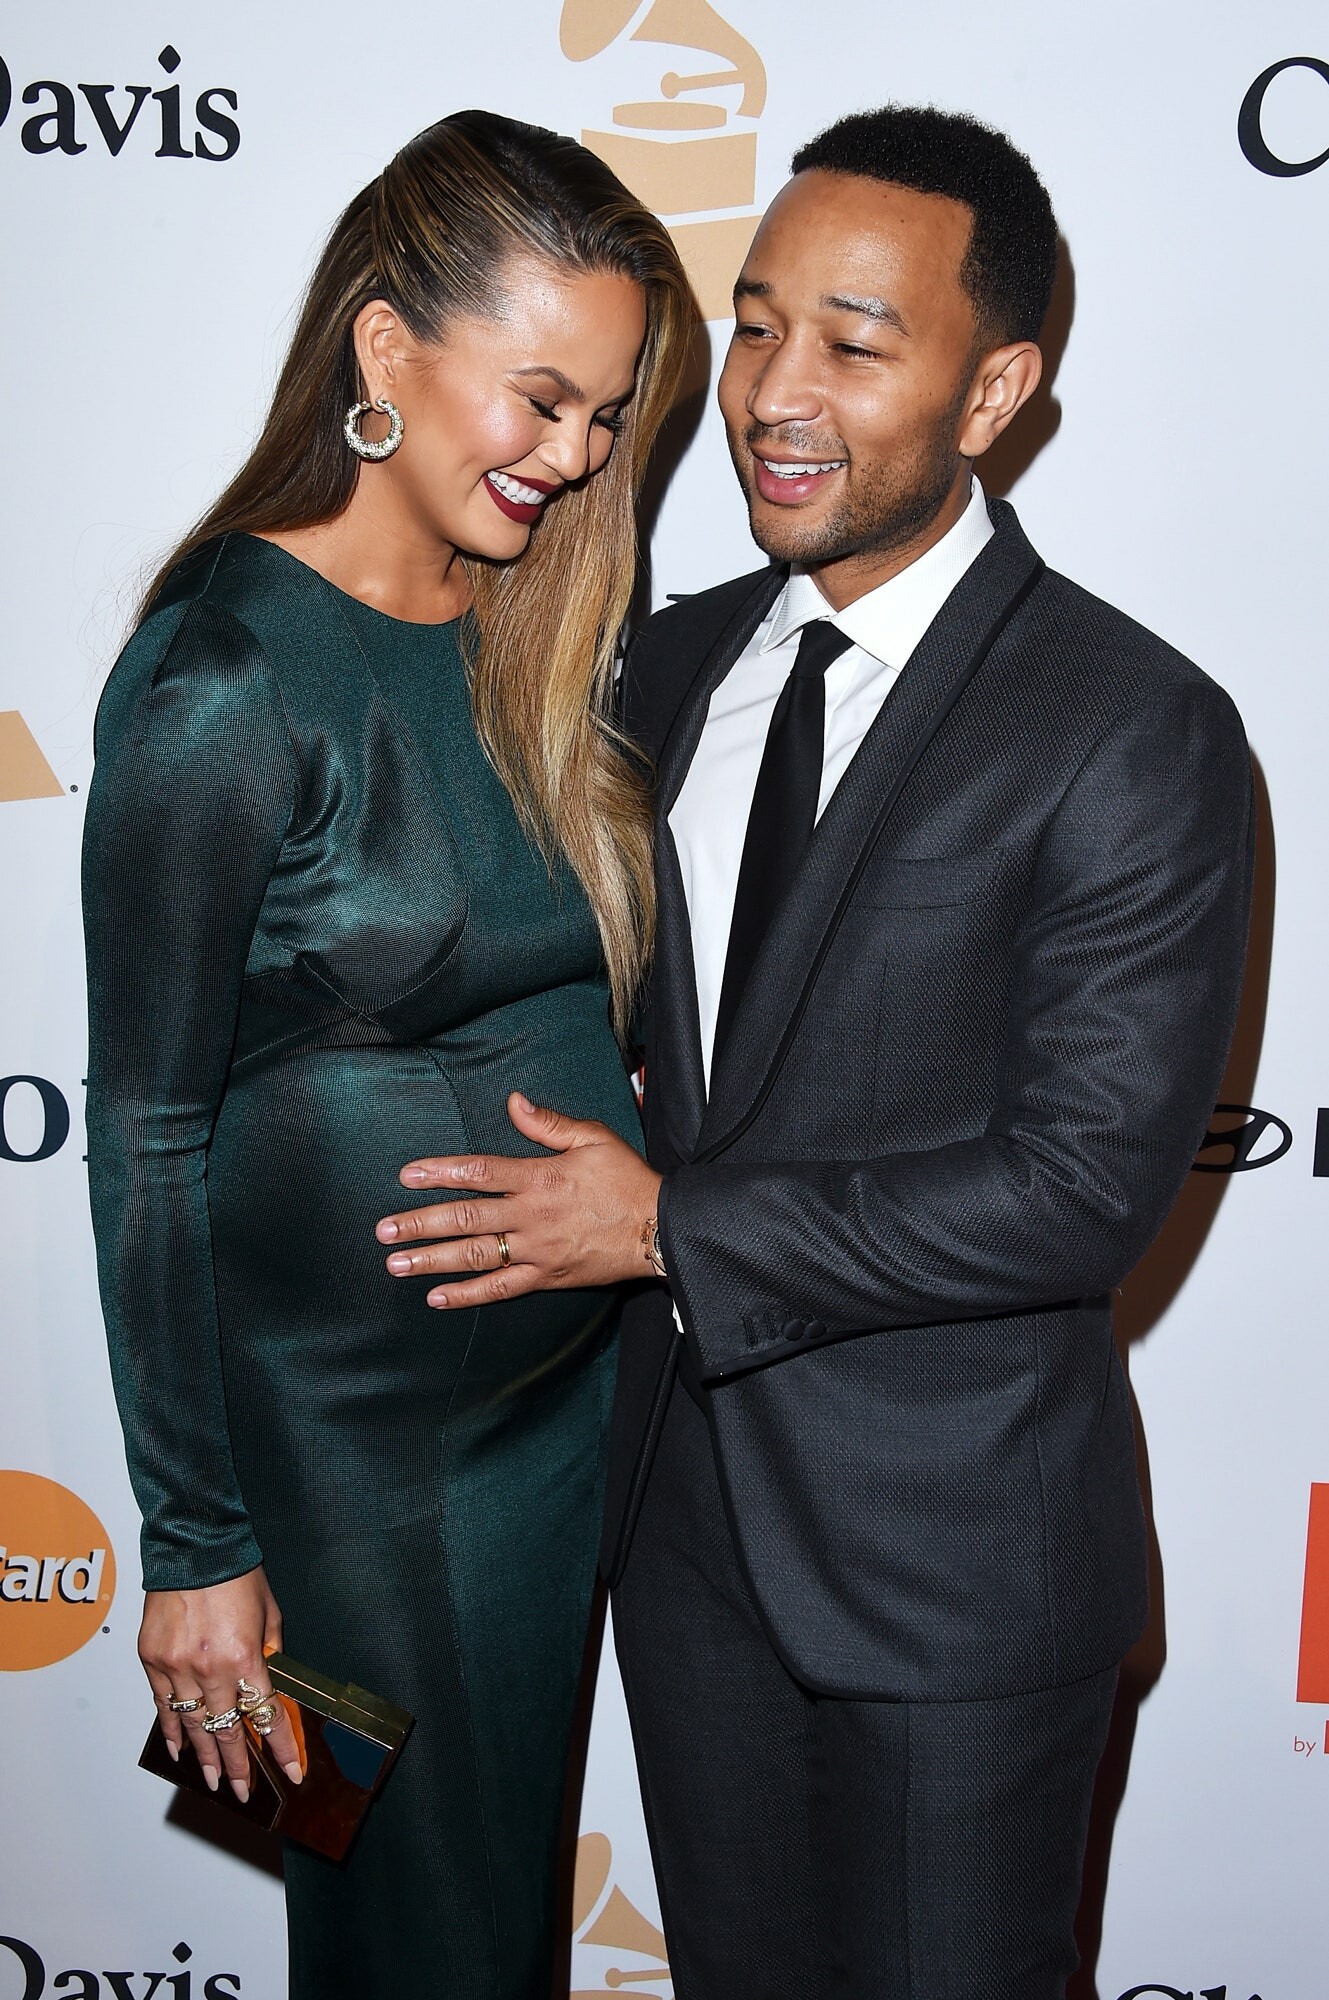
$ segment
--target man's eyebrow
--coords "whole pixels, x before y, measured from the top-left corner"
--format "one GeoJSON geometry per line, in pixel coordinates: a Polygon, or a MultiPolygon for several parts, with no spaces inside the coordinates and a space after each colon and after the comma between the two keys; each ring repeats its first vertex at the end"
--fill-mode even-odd
{"type": "Polygon", "coordinates": [[[903,336],[908,337],[908,328],[899,310],[887,300],[877,297],[861,297],[838,295],[823,295],[819,304],[825,309],[845,311],[875,320],[888,325],[903,336]]]}
{"type": "Polygon", "coordinates": [[[733,296],[736,301],[742,298],[752,297],[757,298],[767,298],[773,295],[773,288],[769,283],[740,277],[733,288],[733,296]]]}

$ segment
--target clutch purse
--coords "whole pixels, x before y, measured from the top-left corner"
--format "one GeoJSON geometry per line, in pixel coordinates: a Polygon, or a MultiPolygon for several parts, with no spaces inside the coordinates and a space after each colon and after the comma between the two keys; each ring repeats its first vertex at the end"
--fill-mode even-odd
{"type": "Polygon", "coordinates": [[[334,1861],[343,1859],[404,1744],[415,1720],[408,1712],[353,1685],[342,1685],[278,1653],[266,1661],[272,1687],[287,1712],[297,1743],[304,1774],[301,1784],[292,1783],[270,1752],[267,1739],[246,1724],[250,1798],[242,1803],[223,1774],[217,1792],[210,1791],[187,1734],[178,1762],[171,1759],[159,1721],[155,1721],[139,1761],[140,1767],[235,1814],[249,1823],[298,1842],[334,1861]]]}

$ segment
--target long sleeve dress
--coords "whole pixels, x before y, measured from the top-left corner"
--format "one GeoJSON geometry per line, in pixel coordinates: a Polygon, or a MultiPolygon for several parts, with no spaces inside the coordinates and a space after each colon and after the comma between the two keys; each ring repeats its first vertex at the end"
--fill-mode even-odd
{"type": "Polygon", "coordinates": [[[549,1989],[556,1842],[569,1737],[592,1584],[614,1363],[610,1294],[549,1293],[461,1314],[429,1311],[422,1281],[389,1278],[373,1223],[408,1201],[395,1176],[409,1158],[466,1150],[525,1151],[504,1110],[512,1088],[639,1141],[635,1106],[608,1023],[606,981],[594,920],[572,871],[535,853],[475,736],[457,625],[411,625],[362,605],[268,542],[232,534],[182,564],[112,671],[99,712],[83,866],[90,990],[89,1161],[102,1297],[132,1478],[143,1513],[144,1586],[160,1590],[213,1585],[263,1563],[282,1611],[288,1653],[411,1709],[418,1724],[345,1865],[291,1847],[287,1856],[292,2000],[363,2000],[372,1993],[443,1993],[451,2000],[525,2000],[549,1989]]]}

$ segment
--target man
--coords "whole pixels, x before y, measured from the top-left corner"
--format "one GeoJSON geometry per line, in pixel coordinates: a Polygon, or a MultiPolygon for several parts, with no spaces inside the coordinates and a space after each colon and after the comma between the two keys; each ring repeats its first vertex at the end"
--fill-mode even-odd
{"type": "Polygon", "coordinates": [[[1224,693],[1160,641],[1042,565],[1006,504],[985,505],[971,469],[1033,394],[1057,248],[1053,211],[1031,165],[999,134],[937,111],[891,110],[848,118],[801,151],[744,264],[719,401],[766,569],[679,603],[646,623],[624,668],[625,724],[657,763],[659,932],[645,1049],[646,1166],[604,1131],[513,1100],[513,1123],[556,1159],[420,1163],[402,1179],[501,1195],[506,1264],[488,1199],[396,1217],[398,1235],[443,1237],[403,1268],[475,1275],[430,1294],[463,1306],[543,1285],[612,1282],[657,1266],[625,1317],[605,1551],[678,2000],[1054,2000],[1065,1992],[1090,1796],[1121,1661],[1146,1616],[1144,1538],[1126,1386],[1113,1346],[1109,1297],[1160,1228],[1206,1126],[1235,1019],[1246,931],[1252,834],[1250,767],[1239,719],[1224,693]]]}

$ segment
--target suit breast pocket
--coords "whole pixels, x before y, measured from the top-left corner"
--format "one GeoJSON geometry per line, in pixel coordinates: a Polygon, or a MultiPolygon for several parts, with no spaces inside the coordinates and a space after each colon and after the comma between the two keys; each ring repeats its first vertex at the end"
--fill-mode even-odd
{"type": "Polygon", "coordinates": [[[870,906],[886,909],[939,909],[963,905],[981,897],[995,884],[1004,858],[1002,849],[990,849],[974,853],[918,858],[891,855],[869,869],[862,886],[861,899],[870,906]]]}

